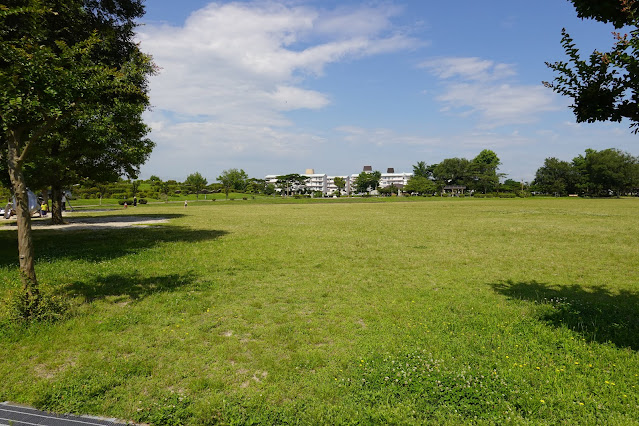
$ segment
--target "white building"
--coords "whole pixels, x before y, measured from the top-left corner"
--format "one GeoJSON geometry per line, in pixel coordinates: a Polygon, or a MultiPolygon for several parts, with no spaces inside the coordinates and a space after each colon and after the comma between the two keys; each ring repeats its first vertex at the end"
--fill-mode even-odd
{"type": "MultiPolygon", "coordinates": [[[[305,173],[300,175],[309,178],[303,187],[297,187],[292,190],[296,191],[303,189],[309,192],[321,192],[325,196],[332,196],[338,189],[334,182],[336,176],[328,176],[324,174],[315,173],[314,169],[306,169],[305,173]]],[[[400,189],[404,187],[413,175],[412,173],[395,173],[393,168],[388,168],[386,173],[382,173],[379,186],[381,189],[393,185],[400,189]]],[[[342,195],[350,194],[355,190],[354,183],[359,174],[339,176],[344,179],[346,184],[344,190],[342,190],[342,195]]],[[[267,184],[271,183],[277,185],[277,175],[267,175],[265,178],[267,184]]],[[[370,173],[373,171],[371,166],[364,166],[363,171],[370,173]]],[[[278,192],[282,191],[278,188],[278,192]]]]}
{"type": "Polygon", "coordinates": [[[380,184],[380,188],[388,187],[392,185],[400,189],[401,189],[407,184],[409,179],[413,176],[413,173],[395,173],[394,168],[388,168],[386,173],[381,174],[380,184]]]}
{"type": "Polygon", "coordinates": [[[314,173],[314,169],[306,169],[306,173],[302,175],[308,178],[306,182],[305,186],[308,191],[315,192],[322,192],[323,195],[326,195],[327,191],[327,174],[318,174],[314,173]]]}

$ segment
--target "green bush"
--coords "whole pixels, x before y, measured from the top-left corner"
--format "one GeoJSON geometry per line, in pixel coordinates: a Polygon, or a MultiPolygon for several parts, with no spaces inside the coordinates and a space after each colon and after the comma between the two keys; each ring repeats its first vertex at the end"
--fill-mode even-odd
{"type": "Polygon", "coordinates": [[[123,200],[119,200],[118,203],[120,205],[124,205],[126,203],[128,205],[133,205],[133,200],[131,199],[127,199],[123,200]]]}
{"type": "Polygon", "coordinates": [[[146,204],[148,203],[147,199],[143,198],[142,198],[138,200],[138,203],[141,204],[146,204]]]}
{"type": "Polygon", "coordinates": [[[512,193],[499,193],[498,196],[500,198],[516,198],[517,196],[516,194],[512,193]]]}
{"type": "Polygon", "coordinates": [[[4,310],[2,317],[6,318],[9,322],[18,323],[28,321],[53,321],[62,319],[68,316],[71,306],[70,301],[59,295],[54,293],[48,286],[40,285],[40,296],[37,306],[33,307],[33,301],[30,301],[21,289],[16,289],[9,292],[3,304],[4,310]]]}

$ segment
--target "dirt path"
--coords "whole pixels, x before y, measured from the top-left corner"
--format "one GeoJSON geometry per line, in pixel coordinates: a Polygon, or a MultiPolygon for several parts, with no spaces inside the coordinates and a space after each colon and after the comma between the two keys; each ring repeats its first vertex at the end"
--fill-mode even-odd
{"type": "MultiPolygon", "coordinates": [[[[50,225],[50,218],[32,218],[32,229],[36,230],[41,229],[67,230],[96,229],[121,228],[140,225],[146,225],[144,226],[159,224],[168,222],[168,218],[155,217],[133,216],[106,216],[96,217],[74,218],[72,214],[65,214],[64,219],[67,223],[63,225],[50,225]]],[[[8,226],[0,226],[0,230],[15,229],[15,220],[7,220],[8,226]]]]}

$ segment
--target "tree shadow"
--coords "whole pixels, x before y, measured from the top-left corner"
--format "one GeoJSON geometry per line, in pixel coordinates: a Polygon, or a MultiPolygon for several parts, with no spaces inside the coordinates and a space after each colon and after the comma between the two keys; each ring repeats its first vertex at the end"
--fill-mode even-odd
{"type": "MultiPolygon", "coordinates": [[[[60,260],[81,260],[91,262],[103,261],[137,253],[166,243],[187,242],[197,242],[217,239],[227,234],[224,230],[196,230],[179,226],[159,226],[137,226],[91,229],[40,229],[33,233],[36,263],[60,260]]],[[[15,267],[19,266],[16,233],[12,231],[1,231],[0,236],[0,266],[15,267]]]]}
{"type": "Polygon", "coordinates": [[[111,274],[106,276],[99,276],[94,278],[89,281],[77,281],[70,284],[59,290],[60,293],[66,293],[75,296],[81,296],[89,303],[95,300],[103,299],[107,297],[116,297],[120,296],[125,299],[135,301],[141,300],[152,294],[174,291],[184,286],[192,284],[195,280],[194,274],[174,274],[150,277],[139,274],[111,274]]]}
{"type": "Polygon", "coordinates": [[[588,342],[611,343],[619,347],[628,348],[639,351],[639,293],[625,290],[615,293],[602,286],[586,289],[578,285],[551,285],[534,281],[526,282],[514,282],[510,280],[504,282],[490,284],[496,292],[514,299],[530,301],[546,307],[540,317],[541,320],[554,327],[566,327],[578,333],[588,342]]]}

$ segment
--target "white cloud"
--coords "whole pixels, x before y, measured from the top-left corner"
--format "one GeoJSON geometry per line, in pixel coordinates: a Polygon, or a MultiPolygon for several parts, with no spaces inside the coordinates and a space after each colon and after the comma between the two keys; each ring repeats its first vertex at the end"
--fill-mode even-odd
{"type": "Polygon", "coordinates": [[[436,99],[444,104],[442,111],[454,111],[464,117],[479,115],[479,128],[493,128],[501,126],[537,122],[541,113],[560,109],[552,92],[539,85],[524,85],[510,80],[517,75],[513,66],[479,58],[441,58],[423,62],[420,67],[428,69],[441,80],[445,91],[436,99]]]}
{"type": "Polygon", "coordinates": [[[454,108],[467,108],[467,112],[478,112],[483,120],[479,127],[484,127],[488,128],[512,124],[523,124],[537,121],[539,113],[556,110],[557,106],[553,103],[553,99],[543,87],[539,86],[512,85],[508,84],[489,85],[467,83],[449,84],[446,92],[437,99],[454,108]]]}
{"type": "MultiPolygon", "coordinates": [[[[182,26],[148,24],[140,28],[138,36],[142,50],[151,54],[162,71],[150,81],[151,101],[155,110],[146,116],[153,125],[153,137],[159,144],[151,159],[151,163],[159,161],[161,155],[170,156],[172,151],[180,149],[179,140],[186,135],[203,149],[209,147],[218,152],[223,149],[278,152],[289,150],[287,139],[302,144],[313,138],[301,132],[281,129],[294,125],[283,112],[302,109],[317,110],[330,105],[330,94],[308,89],[304,83],[321,75],[328,64],[340,61],[402,50],[416,46],[420,43],[394,29],[391,19],[401,11],[397,7],[384,5],[376,6],[341,7],[332,11],[282,3],[258,1],[254,2],[212,3],[193,13],[182,26]]],[[[194,146],[190,142],[185,148],[194,146]]]]}
{"type": "Polygon", "coordinates": [[[390,129],[379,128],[375,129],[367,129],[355,126],[341,126],[335,129],[343,135],[343,139],[347,142],[357,144],[373,145],[379,147],[396,145],[413,146],[437,146],[443,143],[442,139],[436,138],[432,138],[410,135],[405,135],[399,134],[390,129]]]}
{"type": "Polygon", "coordinates": [[[434,59],[422,62],[418,67],[430,69],[432,73],[442,79],[449,79],[455,77],[459,77],[465,80],[490,81],[503,79],[515,75],[516,73],[513,66],[509,64],[501,64],[475,57],[450,57],[444,58],[434,59]]]}

